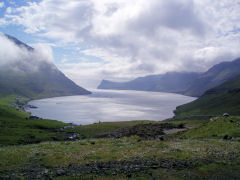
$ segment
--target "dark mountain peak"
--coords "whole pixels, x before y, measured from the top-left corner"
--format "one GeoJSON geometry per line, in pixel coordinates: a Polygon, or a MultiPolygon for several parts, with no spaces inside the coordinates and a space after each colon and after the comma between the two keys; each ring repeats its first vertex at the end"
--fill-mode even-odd
{"type": "Polygon", "coordinates": [[[7,34],[5,34],[6,37],[13,42],[18,46],[23,47],[30,51],[33,51],[35,49],[33,48],[30,46],[29,46],[16,38],[7,34]]]}

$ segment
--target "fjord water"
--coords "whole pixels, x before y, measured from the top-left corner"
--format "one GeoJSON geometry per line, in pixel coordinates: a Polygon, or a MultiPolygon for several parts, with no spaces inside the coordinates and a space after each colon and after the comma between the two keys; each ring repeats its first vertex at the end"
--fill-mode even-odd
{"type": "Polygon", "coordinates": [[[30,101],[29,104],[39,108],[35,108],[29,109],[33,115],[43,118],[57,120],[62,121],[68,123],[81,124],[83,125],[95,123],[100,121],[103,122],[124,121],[137,120],[156,120],[154,121],[163,120],[174,116],[173,111],[178,106],[192,101],[196,98],[171,93],[153,92],[118,90],[93,90],[91,95],[77,96],[72,96],[60,97],[45,99],[30,101]]]}

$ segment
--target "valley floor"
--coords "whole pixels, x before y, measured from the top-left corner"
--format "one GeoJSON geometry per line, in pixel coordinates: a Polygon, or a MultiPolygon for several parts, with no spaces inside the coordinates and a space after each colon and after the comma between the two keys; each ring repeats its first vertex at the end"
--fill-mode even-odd
{"type": "Polygon", "coordinates": [[[197,117],[177,119],[173,119],[163,122],[135,121],[129,122],[99,123],[83,126],[72,126],[57,121],[53,121],[37,119],[29,119],[28,115],[12,109],[7,103],[13,99],[9,98],[1,101],[0,106],[0,179],[239,179],[240,175],[240,117],[236,116],[228,117],[201,118],[197,117]]]}

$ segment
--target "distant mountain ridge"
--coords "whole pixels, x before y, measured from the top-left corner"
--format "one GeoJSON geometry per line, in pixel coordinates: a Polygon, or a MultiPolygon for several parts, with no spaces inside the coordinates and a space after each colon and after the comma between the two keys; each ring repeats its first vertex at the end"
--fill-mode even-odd
{"type": "Polygon", "coordinates": [[[161,75],[152,75],[139,78],[126,82],[121,82],[121,83],[104,80],[101,83],[98,87],[100,89],[107,89],[130,90],[153,91],[162,92],[166,92],[177,93],[190,96],[200,97],[207,90],[217,86],[234,77],[240,74],[240,58],[230,62],[223,62],[216,65],[211,68],[207,71],[203,73],[197,73],[191,72],[193,73],[179,72],[171,72],[161,75]]]}
{"type": "Polygon", "coordinates": [[[133,80],[128,82],[124,82],[120,83],[103,80],[99,86],[98,85],[98,89],[109,89],[128,90],[132,90],[151,91],[167,92],[176,93],[184,93],[184,90],[188,87],[189,83],[193,82],[196,78],[197,79],[200,74],[199,73],[191,72],[181,72],[183,73],[175,72],[170,72],[165,74],[159,75],[153,75],[137,78],[133,80]]]}
{"type": "MultiPolygon", "coordinates": [[[[23,60],[9,64],[4,67],[0,68],[0,96],[4,96],[12,94],[15,94],[31,98],[32,99],[42,98],[46,98],[59,96],[80,95],[89,94],[92,93],[83,88],[77,85],[63,74],[62,72],[58,70],[56,66],[52,63],[45,61],[41,61],[36,63],[33,58],[32,64],[28,64],[23,60]],[[38,70],[32,70],[33,68],[38,70]]],[[[34,48],[30,47],[12,36],[6,35],[8,39],[16,44],[16,46],[27,49],[27,51],[32,52],[34,51],[34,48]]]]}

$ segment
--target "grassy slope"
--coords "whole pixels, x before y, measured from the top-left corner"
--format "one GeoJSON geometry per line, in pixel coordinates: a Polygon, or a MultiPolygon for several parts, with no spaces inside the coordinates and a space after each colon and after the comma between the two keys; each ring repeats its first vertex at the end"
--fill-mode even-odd
{"type": "Polygon", "coordinates": [[[194,129],[192,129],[182,134],[180,137],[189,138],[222,138],[227,135],[228,136],[236,138],[240,140],[240,117],[230,117],[226,118],[222,117],[214,117],[216,118],[212,118],[210,122],[199,127],[194,129]]]}
{"type": "MultiPolygon", "coordinates": [[[[104,162],[113,161],[131,161],[136,158],[147,159],[151,159],[162,158],[168,160],[188,160],[192,162],[200,162],[197,167],[180,170],[159,168],[149,169],[143,172],[132,173],[130,179],[148,179],[154,177],[158,179],[184,179],[184,177],[192,178],[196,177],[205,178],[227,178],[229,179],[239,177],[240,167],[240,117],[232,117],[226,118],[218,117],[211,121],[207,120],[190,119],[174,120],[169,122],[174,123],[185,123],[186,126],[192,126],[190,130],[166,136],[165,141],[151,141],[139,140],[139,137],[133,136],[129,138],[113,139],[89,139],[73,142],[46,142],[38,144],[21,146],[14,146],[0,147],[0,172],[30,167],[34,168],[39,165],[49,170],[61,167],[67,167],[71,164],[83,164],[98,161],[104,162]],[[233,137],[232,141],[221,140],[226,134],[233,137]],[[200,163],[201,159],[211,160],[211,163],[200,163]]],[[[118,128],[141,123],[150,123],[148,122],[135,121],[132,122],[102,123],[78,127],[73,131],[77,130],[87,137],[91,137],[101,132],[102,133],[118,128]]],[[[67,176],[59,177],[58,179],[94,178],[101,179],[126,179],[127,174],[121,174],[115,175],[109,174],[101,175],[93,173],[87,174],[78,174],[73,177],[67,176]]]]}
{"type": "Polygon", "coordinates": [[[173,121],[173,123],[184,123],[187,127],[191,127],[190,129],[184,132],[180,132],[176,134],[166,136],[170,139],[176,139],[174,138],[181,139],[223,139],[226,135],[233,138],[238,141],[240,141],[240,116],[232,116],[230,117],[214,117],[209,120],[205,120],[197,121],[197,119],[198,118],[189,120],[173,121]]]}
{"type": "Polygon", "coordinates": [[[70,132],[74,132],[79,133],[81,137],[91,138],[97,135],[102,134],[113,131],[117,129],[140,124],[154,123],[151,121],[125,121],[121,122],[106,122],[91,124],[89,125],[79,126],[75,128],[71,129],[68,129],[65,131],[70,132]]]}
{"type": "Polygon", "coordinates": [[[136,158],[145,159],[153,159],[162,158],[168,161],[175,160],[187,160],[192,163],[198,162],[197,167],[180,170],[161,168],[150,168],[142,172],[133,172],[129,178],[129,174],[121,174],[113,175],[111,171],[107,174],[98,175],[93,172],[86,174],[77,174],[73,176],[60,176],[56,179],[76,179],[81,178],[88,179],[126,179],[128,175],[129,179],[149,179],[153,178],[160,179],[171,179],[198,178],[217,179],[221,178],[230,179],[235,179],[240,176],[240,117],[234,116],[227,118],[220,117],[215,118],[211,121],[207,118],[201,119],[196,117],[185,119],[168,121],[171,123],[183,123],[188,127],[192,127],[187,131],[165,136],[165,141],[152,141],[140,140],[139,137],[133,136],[129,138],[113,139],[92,139],[93,136],[111,131],[116,129],[138,124],[149,123],[149,121],[139,121],[106,123],[100,123],[84,126],[80,126],[73,129],[65,129],[69,132],[76,132],[83,136],[90,138],[81,141],[71,142],[62,141],[60,142],[50,142],[54,139],[64,140],[64,137],[54,131],[67,125],[58,121],[38,120],[26,120],[27,114],[17,111],[10,107],[9,103],[14,102],[15,96],[0,99],[0,142],[2,146],[0,146],[0,175],[10,171],[15,171],[21,178],[22,174],[21,169],[35,169],[39,166],[50,171],[60,167],[68,167],[72,164],[84,164],[92,162],[127,161],[131,161],[136,158]],[[3,145],[37,143],[41,141],[49,141],[38,144],[14,146],[4,146],[3,145]],[[231,141],[221,140],[225,135],[232,137],[231,141]],[[202,163],[201,159],[211,160],[211,163],[202,163]]]}
{"type": "Polygon", "coordinates": [[[29,163],[32,159],[36,158],[38,163],[40,163],[49,168],[62,167],[66,167],[72,164],[80,164],[95,161],[116,161],[131,160],[136,157],[141,158],[149,158],[180,159],[215,158],[227,158],[227,156],[233,152],[237,155],[240,155],[240,143],[238,142],[233,143],[228,141],[210,140],[191,140],[167,141],[163,142],[159,141],[143,141],[139,142],[135,136],[130,138],[122,138],[117,140],[109,139],[94,140],[95,144],[92,144],[93,140],[86,140],[75,142],[50,142],[32,145],[13,147],[4,147],[0,149],[0,156],[2,161],[0,163],[1,170],[10,170],[20,168],[29,163]]]}
{"type": "Polygon", "coordinates": [[[67,125],[61,122],[46,120],[26,120],[29,116],[28,114],[18,111],[13,108],[10,107],[10,103],[14,102],[17,96],[12,95],[7,97],[3,98],[0,99],[0,145],[22,144],[33,143],[52,140],[53,138],[57,139],[57,138],[61,139],[65,138],[55,131],[54,133],[55,130],[65,126],[67,125]]]}
{"type": "MultiPolygon", "coordinates": [[[[12,95],[4,98],[0,98],[0,145],[11,145],[22,144],[35,143],[43,141],[60,140],[64,140],[66,137],[60,134],[57,130],[68,125],[64,123],[58,121],[48,120],[26,120],[29,116],[28,114],[15,110],[15,108],[10,107],[10,103],[11,104],[15,102],[16,95],[12,95]]],[[[131,121],[127,122],[115,122],[113,123],[109,122],[103,123],[99,123],[83,126],[79,126],[72,129],[66,129],[65,132],[72,133],[79,133],[79,137],[84,137],[89,138],[95,136],[95,135],[104,133],[128,126],[132,126],[138,124],[149,123],[149,121],[131,121]]],[[[29,99],[25,98],[23,104],[29,99]]]]}
{"type": "Polygon", "coordinates": [[[179,118],[179,116],[200,115],[220,115],[226,112],[231,114],[234,115],[239,115],[240,113],[240,76],[238,76],[228,81],[217,87],[207,91],[205,94],[198,99],[193,102],[178,107],[175,113],[179,118]]]}

